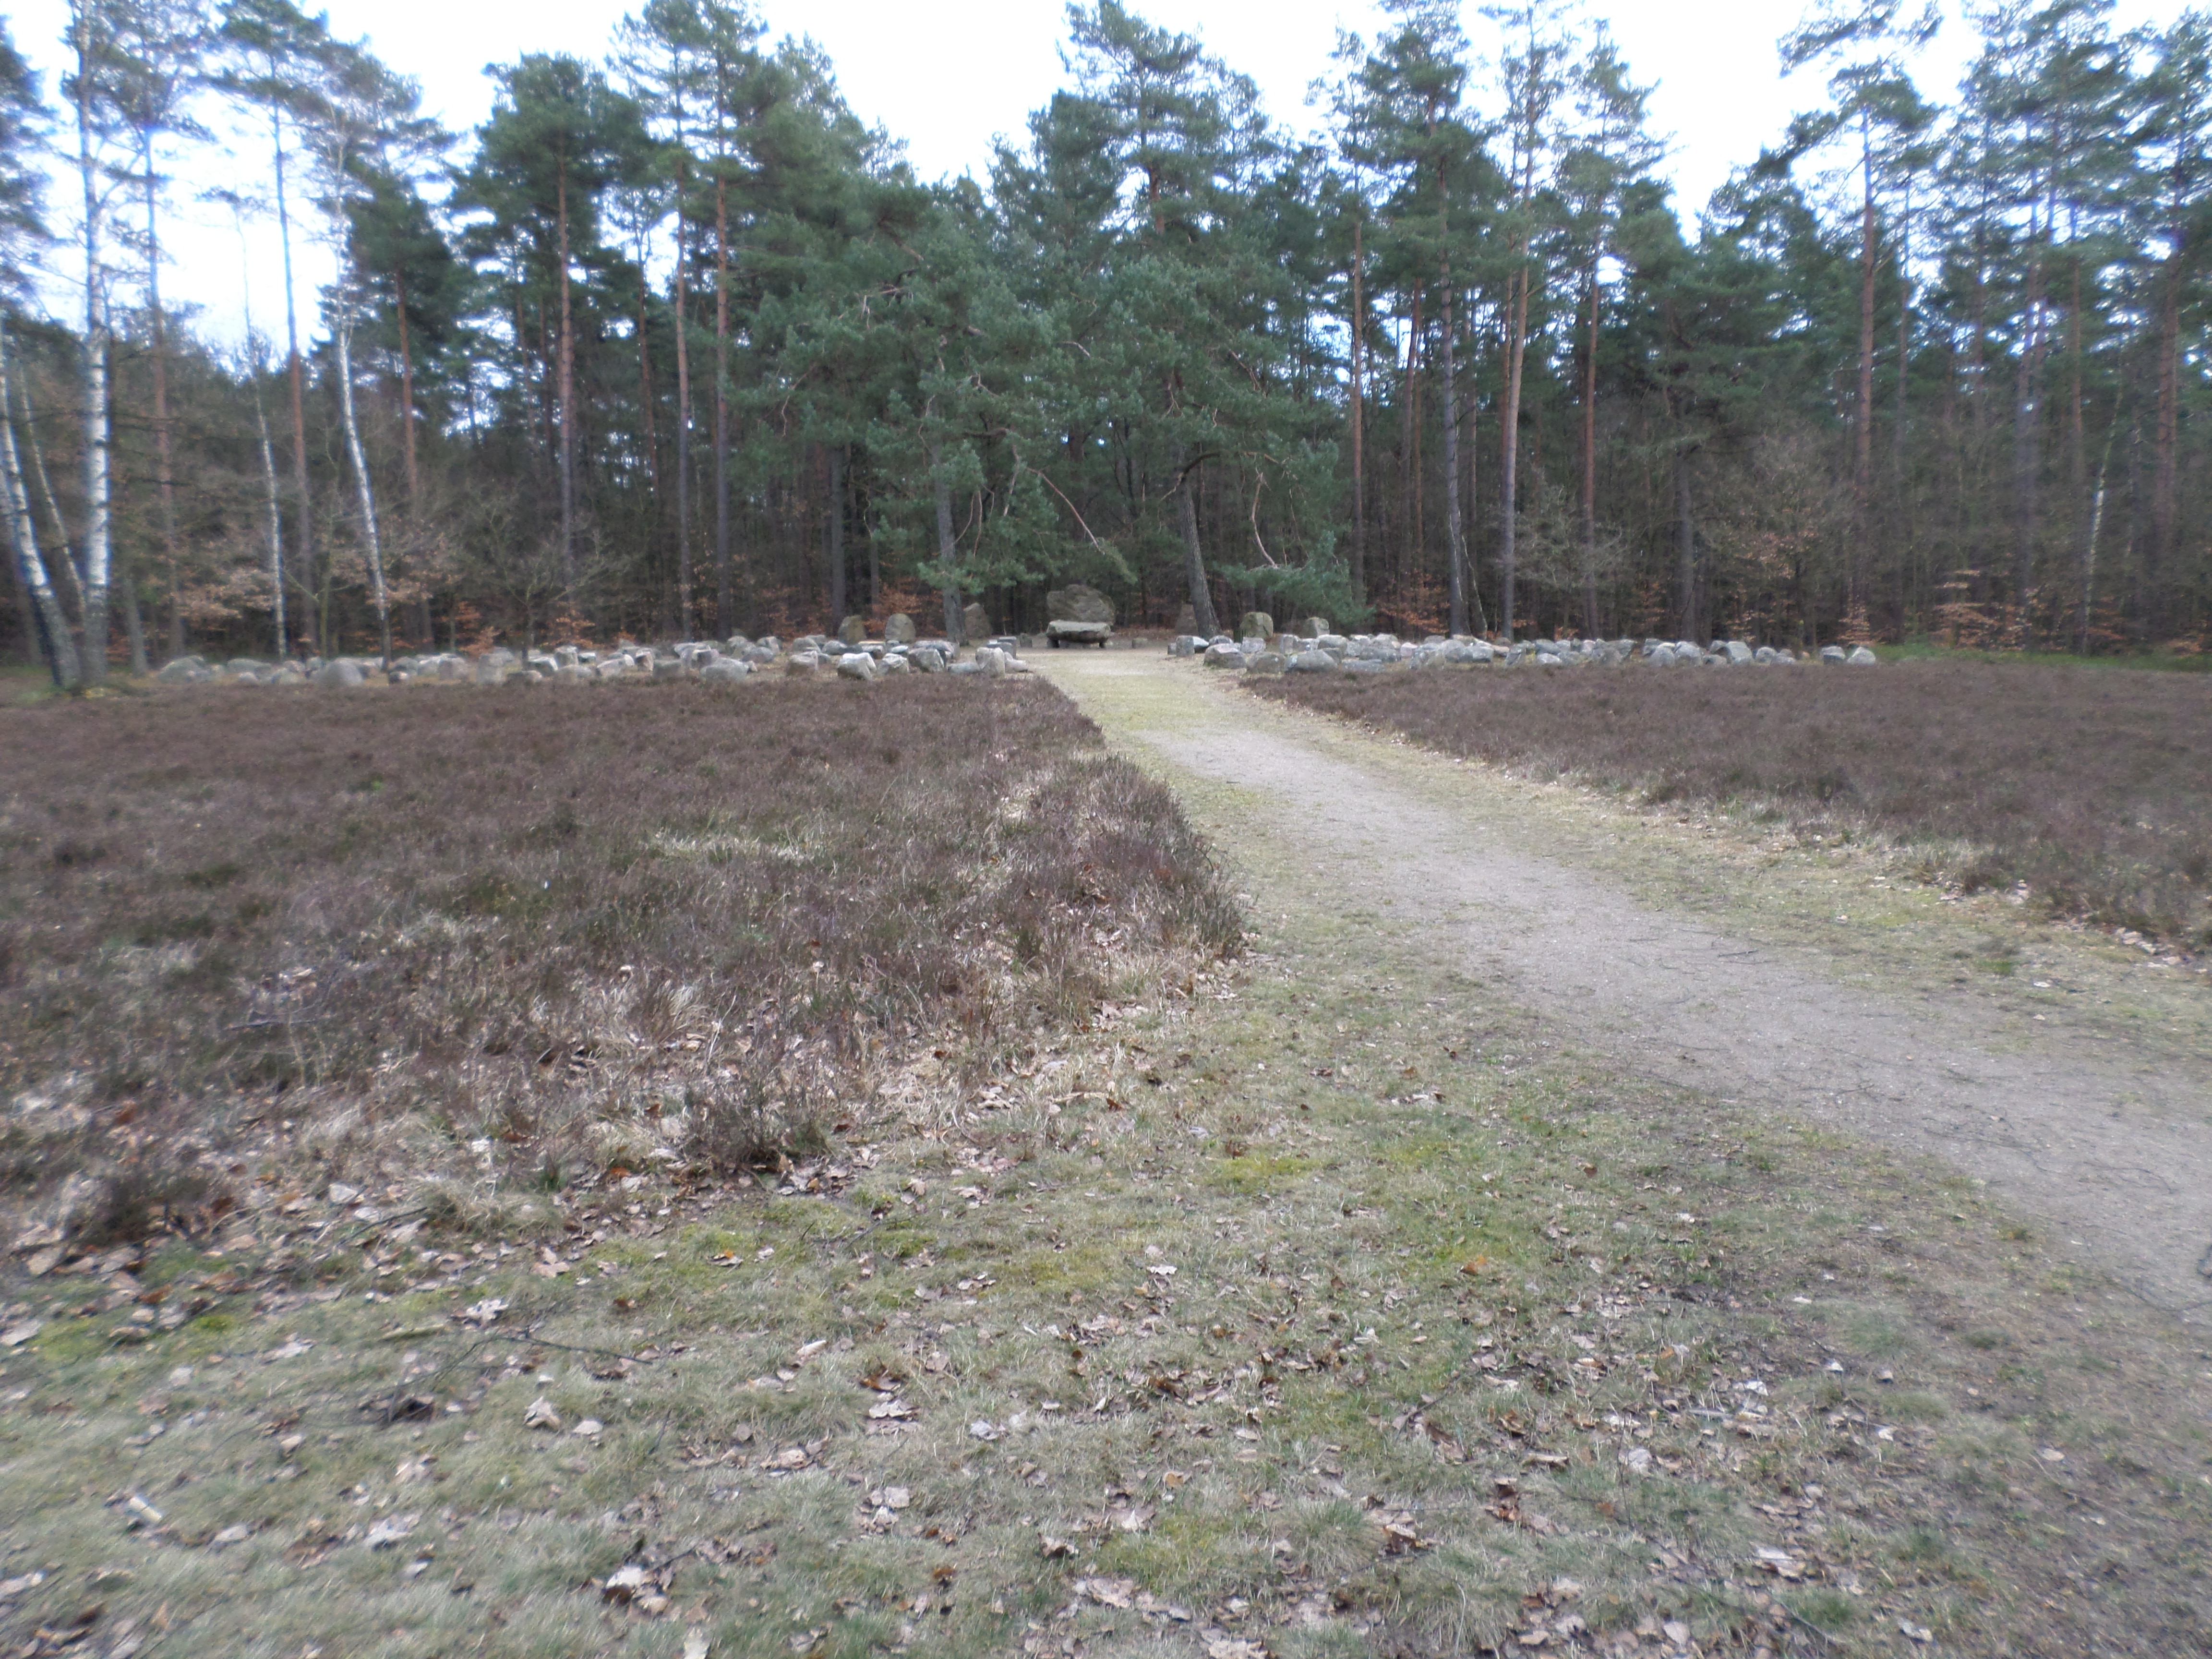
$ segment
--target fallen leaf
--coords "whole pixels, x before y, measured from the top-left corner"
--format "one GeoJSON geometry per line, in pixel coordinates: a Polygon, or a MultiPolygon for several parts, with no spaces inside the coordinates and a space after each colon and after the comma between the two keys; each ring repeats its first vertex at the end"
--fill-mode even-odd
{"type": "Polygon", "coordinates": [[[245,1541],[252,1535],[252,1528],[250,1525],[240,1523],[222,1529],[206,1540],[209,1548],[219,1548],[245,1541]]]}
{"type": "Polygon", "coordinates": [[[976,1419],[969,1425],[969,1431],[971,1437],[980,1441],[991,1442],[1001,1437],[1002,1431],[986,1419],[976,1419]]]}
{"type": "Polygon", "coordinates": [[[902,1486],[888,1486],[869,1492],[867,1495],[868,1502],[875,1506],[901,1511],[912,1504],[912,1494],[909,1489],[902,1486]]]}
{"type": "Polygon", "coordinates": [[[268,1352],[264,1358],[271,1361],[285,1359],[302,1354],[311,1350],[314,1345],[313,1341],[295,1334],[282,1346],[268,1352]]]}
{"type": "Polygon", "coordinates": [[[696,1628],[686,1631],[682,1650],[682,1659],[707,1659],[709,1650],[708,1637],[704,1630],[696,1628]]]}
{"type": "Polygon", "coordinates": [[[416,1514],[392,1516],[379,1520],[371,1526],[365,1540],[368,1547],[373,1550],[388,1547],[408,1536],[413,1529],[418,1517],[416,1514]]]}
{"type": "Polygon", "coordinates": [[[1931,1644],[1934,1640],[1933,1632],[1926,1626],[1915,1625],[1906,1620],[1900,1620],[1899,1627],[1901,1633],[1916,1644],[1931,1644]]]}
{"type": "Polygon", "coordinates": [[[793,1447],[766,1460],[761,1467],[772,1470],[799,1470],[805,1468],[812,1459],[804,1447],[793,1447]]]}
{"type": "Polygon", "coordinates": [[[647,1569],[637,1564],[629,1564],[618,1569],[605,1579],[601,1587],[603,1597],[611,1601],[628,1602],[658,1587],[647,1569]]]}
{"type": "Polygon", "coordinates": [[[1077,1595],[1086,1598],[1099,1605],[1118,1609],[1128,1609],[1136,1594],[1134,1580],[1127,1578],[1091,1577],[1077,1579],[1072,1588],[1077,1595]]]}
{"type": "Polygon", "coordinates": [[[869,1407],[867,1413],[868,1418],[874,1420],[907,1420],[914,1419],[916,1414],[915,1408],[902,1398],[894,1396],[869,1407]]]}
{"type": "Polygon", "coordinates": [[[21,1347],[33,1339],[43,1328],[43,1322],[33,1321],[15,1326],[0,1334],[0,1346],[11,1349],[21,1347]]]}
{"type": "Polygon", "coordinates": [[[562,1419],[550,1401],[541,1395],[527,1407],[523,1420],[526,1428],[557,1432],[562,1428],[562,1419]]]}
{"type": "Polygon", "coordinates": [[[509,1304],[503,1299],[497,1297],[487,1297],[465,1309],[459,1316],[464,1323],[479,1327],[491,1324],[509,1304]]]}
{"type": "Polygon", "coordinates": [[[571,1431],[574,1436],[595,1441],[604,1431],[604,1425],[599,1419],[586,1419],[579,1422],[571,1431]]]}

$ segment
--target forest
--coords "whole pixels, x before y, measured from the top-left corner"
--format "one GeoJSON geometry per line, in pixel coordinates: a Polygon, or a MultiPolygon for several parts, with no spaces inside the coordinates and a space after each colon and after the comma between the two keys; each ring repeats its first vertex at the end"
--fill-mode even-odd
{"type": "Polygon", "coordinates": [[[1064,76],[979,178],[929,181],[842,99],[832,64],[726,0],[653,0],[617,25],[603,62],[531,52],[490,68],[497,100],[476,131],[445,131],[405,76],[287,0],[76,0],[66,73],[46,87],[10,46],[0,59],[0,274],[9,291],[0,353],[0,506],[13,554],[0,629],[67,685],[192,652],[311,654],[799,632],[903,610],[957,636],[968,602],[1003,629],[1037,625],[1048,584],[1082,579],[1112,594],[1124,624],[1214,630],[1249,607],[1395,631],[1904,641],[2090,653],[2200,648],[2212,618],[2208,328],[2212,269],[2212,15],[2123,33],[2103,0],[1936,14],[1893,0],[1821,0],[1777,46],[1804,104],[1686,227],[1641,82],[1599,21],[1557,0],[1484,7],[1400,0],[1378,38],[1344,34],[1318,75],[1311,133],[1271,120],[1253,83],[1189,35],[1107,0],[1068,8],[1064,76]],[[216,125],[244,134],[235,186],[191,198],[280,232],[284,279],[240,273],[267,313],[234,346],[161,300],[182,165],[216,125]],[[1947,99],[1914,83],[1912,56],[1937,27],[1978,31],[1972,70],[1947,99]],[[291,303],[294,252],[313,238],[340,250],[315,316],[291,303]]]}

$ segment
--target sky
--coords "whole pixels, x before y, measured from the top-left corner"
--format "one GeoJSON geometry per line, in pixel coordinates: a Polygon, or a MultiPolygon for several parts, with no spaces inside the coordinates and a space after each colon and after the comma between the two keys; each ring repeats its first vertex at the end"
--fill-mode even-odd
{"type": "MultiPolygon", "coordinates": [[[[995,136],[1022,137],[1026,118],[1061,82],[1065,9],[1059,0],[963,0],[948,8],[899,0],[755,0],[772,38],[807,33],[827,51],[848,100],[860,116],[899,138],[923,177],[987,173],[995,136]]],[[[1691,219],[1731,170],[1779,137],[1792,113],[1820,101],[1816,77],[1780,76],[1775,40],[1799,15],[1793,0],[1592,0],[1587,15],[1607,21],[1636,80],[1656,84],[1650,105],[1653,130],[1673,139],[1664,169],[1676,183],[1678,207],[1691,219]]],[[[598,0],[325,0],[334,33],[367,40],[384,62],[421,82],[426,108],[460,131],[483,119],[492,100],[483,67],[535,50],[601,57],[617,19],[636,4],[598,0]]],[[[228,343],[242,337],[249,297],[255,325],[266,335],[281,331],[281,283],[273,229],[250,226],[243,241],[228,210],[193,199],[209,186],[252,186],[265,172],[265,159],[245,150],[197,156],[179,167],[165,298],[199,307],[204,331],[228,343]]],[[[1329,0],[1134,0],[1133,9],[1155,21],[1199,35],[1212,53],[1255,81],[1274,121],[1304,130],[1319,120],[1306,101],[1312,81],[1338,73],[1330,59],[1340,30],[1376,34],[1382,9],[1329,0]]],[[[6,14],[15,44],[52,85],[64,61],[66,0],[29,0],[6,14]]],[[[1924,95],[1948,102],[1976,43],[1951,0],[1946,26],[1915,68],[1924,95]]],[[[329,251],[309,246],[295,252],[295,287],[304,328],[315,318],[315,289],[334,269],[329,251]]],[[[2118,0],[2114,27],[2172,21],[2183,0],[2118,0]]],[[[1478,9],[1468,7],[1466,22],[1478,58],[1494,46],[1478,9]]],[[[52,301],[65,316],[71,307],[64,289],[52,301]]]]}

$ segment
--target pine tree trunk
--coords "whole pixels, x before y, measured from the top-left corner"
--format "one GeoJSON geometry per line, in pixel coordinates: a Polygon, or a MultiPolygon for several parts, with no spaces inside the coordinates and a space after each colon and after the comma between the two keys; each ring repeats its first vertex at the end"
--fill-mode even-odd
{"type": "MultiPolygon", "coordinates": [[[[415,404],[413,399],[411,353],[404,273],[396,268],[392,273],[395,289],[395,308],[402,374],[400,416],[403,441],[403,459],[410,509],[420,509],[420,483],[416,452],[415,404]]],[[[642,350],[643,330],[641,319],[640,339],[642,350]]]]}
{"type": "Polygon", "coordinates": [[[1194,493],[1197,465],[1186,466],[1184,445],[1177,441],[1171,449],[1171,462],[1177,473],[1176,494],[1179,526],[1184,548],[1186,578],[1199,635],[1210,639],[1219,631],[1219,623],[1212,605],[1200,541],[1194,493]]]}
{"type": "Polygon", "coordinates": [[[181,609],[172,437],[167,399],[166,319],[160,293],[161,246],[156,225],[157,196],[151,135],[144,144],[147,235],[147,288],[150,331],[155,453],[158,470],[157,489],[168,592],[168,647],[170,657],[183,655],[185,641],[181,609]]]}
{"type": "Polygon", "coordinates": [[[1352,309],[1350,322],[1351,437],[1353,503],[1353,530],[1351,568],[1352,590],[1356,599],[1365,600],[1366,507],[1363,434],[1364,410],[1363,368],[1365,341],[1364,288],[1364,222],[1356,220],[1354,252],[1352,273],[1352,309]]]}
{"type": "Polygon", "coordinates": [[[1518,431],[1530,282],[1523,248],[1521,264],[1510,284],[1505,347],[1506,387],[1502,412],[1500,500],[1501,626],[1505,641],[1512,641],[1516,624],[1517,560],[1516,532],[1518,431]]]}
{"type": "Polygon", "coordinates": [[[1587,284],[1589,321],[1584,356],[1581,432],[1582,444],[1580,534],[1584,575],[1585,632],[1594,639],[1599,633],[1595,524],[1596,462],[1595,459],[1597,362],[1600,295],[1595,261],[1592,263],[1587,284]]]}
{"type": "Polygon", "coordinates": [[[830,596],[830,613],[834,625],[841,625],[847,613],[848,602],[842,507],[843,457],[838,447],[823,444],[824,502],[824,545],[830,596]]]}
{"type": "Polygon", "coordinates": [[[565,595],[573,606],[577,582],[574,548],[574,337],[570,276],[566,168],[562,166],[556,175],[556,230],[559,263],[560,325],[558,375],[560,460],[560,520],[561,559],[565,595]]]}
{"type": "Polygon", "coordinates": [[[1863,191],[1859,353],[1853,495],[1853,534],[1846,566],[1848,606],[1854,612],[1863,601],[1865,547],[1871,532],[1869,520],[1874,382],[1874,361],[1876,246],[1869,115],[1862,110],[1863,191]]]}
{"type": "Polygon", "coordinates": [[[2178,422],[2180,359],[2180,315],[2186,235],[2178,225],[2172,232],[2173,240],[2163,275],[2158,343],[2152,495],[2152,526],[2145,584],[2154,596],[2175,549],[2178,422]]]}
{"type": "Polygon", "coordinates": [[[1697,567],[1691,474],[1691,450],[1686,446],[1678,451],[1676,464],[1677,571],[1678,612],[1684,640],[1696,644],[1699,630],[1697,610],[1697,567]]]}
{"type": "Polygon", "coordinates": [[[729,502],[727,378],[728,373],[727,220],[725,182],[719,175],[716,181],[716,358],[714,449],[716,511],[715,531],[718,631],[726,638],[734,628],[729,502]]]}
{"type": "MultiPolygon", "coordinates": [[[[1442,353],[1441,356],[1449,581],[1449,632],[1456,636],[1468,632],[1465,545],[1460,488],[1458,440],[1459,415],[1456,390],[1454,331],[1455,306],[1449,254],[1441,263],[1442,353]]],[[[1440,234],[1445,226],[1443,168],[1440,163],[1438,172],[1440,234]]]]}
{"type": "MultiPolygon", "coordinates": [[[[304,370],[300,351],[293,276],[288,204],[284,179],[284,153],[280,116],[272,115],[275,191],[279,228],[288,337],[288,368],[293,428],[293,469],[297,502],[294,563],[302,591],[312,598],[315,586],[312,507],[304,407],[304,370]]],[[[322,649],[321,633],[313,604],[307,608],[309,645],[322,649]]]]}
{"type": "MultiPolygon", "coordinates": [[[[927,457],[933,480],[934,507],[939,562],[949,572],[956,556],[949,486],[941,469],[941,452],[939,441],[933,435],[928,442],[927,457]]],[[[941,588],[945,636],[956,648],[965,643],[962,599],[957,586],[948,576],[941,588]]]]}
{"type": "MultiPolygon", "coordinates": [[[[679,639],[689,642],[694,633],[690,525],[690,388],[688,358],[687,272],[687,241],[680,209],[677,219],[677,258],[673,288],[678,387],[677,420],[678,536],[677,580],[679,639]]],[[[683,185],[679,176],[678,198],[680,204],[683,185]]]]}
{"type": "Polygon", "coordinates": [[[2026,301],[2027,337],[2022,343],[2016,380],[2014,416],[2014,483],[2017,522],[2013,600],[2021,641],[2025,642],[2029,623],[2036,549],[2039,532],[2039,493],[2040,464],[2039,369],[2043,343],[2043,301],[2044,259],[2041,247],[2036,245],[2029,264],[2026,301]]]}
{"type": "Polygon", "coordinates": [[[109,448],[111,438],[106,386],[107,347],[100,264],[100,197],[99,174],[92,144],[91,96],[94,70],[92,58],[90,8],[77,7],[76,113],[79,170],[83,199],[82,244],[85,323],[82,344],[86,501],[86,542],[82,585],[81,663],[83,680],[91,685],[104,683],[106,675],[110,560],[109,448]]]}

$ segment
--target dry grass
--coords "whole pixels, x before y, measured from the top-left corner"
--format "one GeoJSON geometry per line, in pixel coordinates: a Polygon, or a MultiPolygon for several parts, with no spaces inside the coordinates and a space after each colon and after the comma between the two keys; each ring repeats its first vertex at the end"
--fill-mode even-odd
{"type": "Polygon", "coordinates": [[[335,1180],[379,1191],[442,1172],[478,1194],[488,1173],[510,1192],[659,1158],[726,1169],[815,1145],[831,1125],[862,1119],[892,1081],[951,1089],[1006,1065],[1048,1030],[1080,1019],[1119,977],[1181,971],[1238,939],[1235,909],[1166,793],[1101,750],[1096,732],[1048,687],[921,681],[885,688],[784,684],[432,690],[347,696],[210,692],[46,704],[0,714],[0,1089],[13,1103],[0,1130],[0,1201],[90,1246],[204,1221],[256,1190],[226,1167],[240,1145],[313,1159],[312,1188],[335,1180]]]}
{"type": "Polygon", "coordinates": [[[1646,801],[1718,804],[1818,833],[1881,836],[1913,850],[1930,876],[1966,890],[2023,883],[2056,913],[2141,931],[2194,950],[2212,944],[2212,681],[2202,677],[1961,662],[1911,662],[1867,671],[1706,672],[1651,670],[1404,675],[1258,683],[1261,693],[1403,733],[1446,752],[1632,793],[1646,801]]]}

